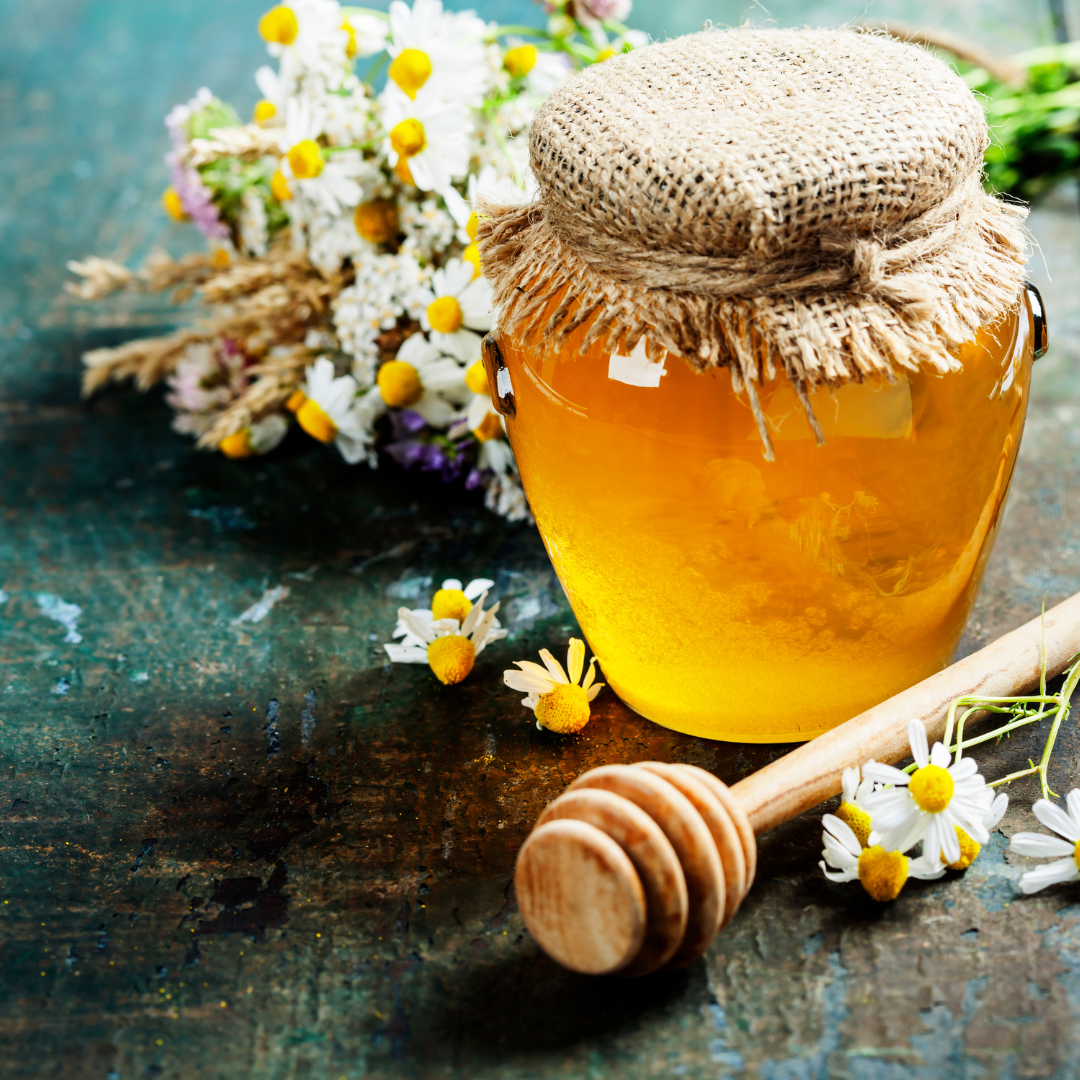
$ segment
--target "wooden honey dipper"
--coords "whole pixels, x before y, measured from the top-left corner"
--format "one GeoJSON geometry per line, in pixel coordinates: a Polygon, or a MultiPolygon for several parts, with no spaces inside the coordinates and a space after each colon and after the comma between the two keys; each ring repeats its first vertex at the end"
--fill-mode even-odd
{"type": "Polygon", "coordinates": [[[930,742],[942,739],[949,707],[958,696],[1016,696],[1039,684],[1044,652],[1047,678],[1057,676],[1080,650],[1080,592],[1044,614],[948,668],[807,743],[729,788],[700,767],[649,762],[604,766],[587,771],[545,809],[519,852],[515,878],[518,901],[526,926],[543,949],[558,962],[579,973],[643,975],[662,967],[684,966],[702,954],[717,931],[731,919],[753,882],[756,863],[756,838],[840,792],[843,769],[874,759],[892,764],[910,756],[906,726],[911,717],[923,720],[930,742]]]}

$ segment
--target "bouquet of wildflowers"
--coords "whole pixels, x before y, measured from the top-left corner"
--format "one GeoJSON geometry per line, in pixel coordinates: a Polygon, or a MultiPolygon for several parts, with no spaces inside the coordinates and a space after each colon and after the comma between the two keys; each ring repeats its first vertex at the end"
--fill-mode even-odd
{"type": "Polygon", "coordinates": [[[347,462],[377,467],[380,454],[485,492],[487,506],[513,521],[529,515],[501,418],[491,411],[481,356],[481,336],[493,327],[490,289],[480,274],[474,204],[480,192],[503,201],[532,199],[527,133],[536,108],[568,72],[646,43],[644,36],[623,26],[630,0],[558,0],[545,29],[495,26],[468,12],[446,12],[439,0],[392,1],[388,15],[326,0],[294,0],[267,11],[257,27],[275,64],[254,72],[261,97],[248,123],[205,88],[166,117],[172,182],[161,201],[171,217],[192,222],[208,239],[208,252],[175,260],[156,252],[138,272],[100,257],[72,263],[69,291],[89,301],[120,289],[174,289],[180,301],[197,293],[210,308],[208,318],[177,333],[86,353],[85,391],[131,377],[142,389],[165,380],[176,430],[197,437],[198,445],[238,458],[269,452],[295,423],[310,437],[335,447],[347,462]]]}

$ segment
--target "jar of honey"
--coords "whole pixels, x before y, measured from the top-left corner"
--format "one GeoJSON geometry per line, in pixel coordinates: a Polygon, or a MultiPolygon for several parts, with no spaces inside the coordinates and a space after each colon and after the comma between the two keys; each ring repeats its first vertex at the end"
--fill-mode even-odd
{"type": "Polygon", "coordinates": [[[976,186],[986,125],[962,82],[919,49],[848,32],[730,31],[698,34],[605,63],[605,78],[587,72],[554,94],[534,123],[532,153],[541,201],[524,208],[490,206],[480,231],[484,268],[495,287],[501,327],[485,341],[485,363],[539,530],[576,616],[613,690],[638,713],[677,731],[734,742],[777,742],[809,739],[947,665],[974,603],[1008,493],[1025,417],[1032,359],[1045,348],[1041,302],[1022,283],[1023,243],[1011,212],[976,186]]]}

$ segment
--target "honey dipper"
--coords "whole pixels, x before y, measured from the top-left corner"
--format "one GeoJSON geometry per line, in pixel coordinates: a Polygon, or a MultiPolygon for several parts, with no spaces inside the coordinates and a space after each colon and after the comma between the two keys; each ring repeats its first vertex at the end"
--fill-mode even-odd
{"type": "Polygon", "coordinates": [[[942,738],[949,706],[956,697],[1018,695],[1039,684],[1044,648],[1047,678],[1058,675],[1080,650],[1080,593],[948,668],[807,743],[729,788],[700,767],[649,762],[604,766],[587,771],[545,809],[519,852],[515,876],[518,901],[526,926],[543,949],[558,962],[579,973],[641,975],[662,967],[687,965],[704,951],[717,931],[731,919],[753,881],[756,863],[756,838],[840,792],[843,769],[874,759],[892,764],[910,756],[906,727],[911,717],[923,720],[931,743],[942,738]]]}

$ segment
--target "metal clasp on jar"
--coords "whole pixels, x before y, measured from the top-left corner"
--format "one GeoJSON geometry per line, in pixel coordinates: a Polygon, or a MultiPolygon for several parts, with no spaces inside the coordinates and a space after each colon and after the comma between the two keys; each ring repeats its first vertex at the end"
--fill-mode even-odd
{"type": "Polygon", "coordinates": [[[1034,349],[1033,358],[1037,360],[1044,356],[1048,349],[1048,335],[1044,304],[1038,288],[1030,281],[1025,281],[1024,286],[1027,293],[1033,317],[1034,341],[1034,349]]]}
{"type": "Polygon", "coordinates": [[[494,332],[486,335],[482,343],[482,354],[489,387],[493,392],[493,405],[502,416],[513,419],[516,415],[516,402],[509,369],[503,357],[494,332]]]}

